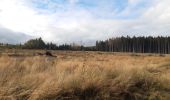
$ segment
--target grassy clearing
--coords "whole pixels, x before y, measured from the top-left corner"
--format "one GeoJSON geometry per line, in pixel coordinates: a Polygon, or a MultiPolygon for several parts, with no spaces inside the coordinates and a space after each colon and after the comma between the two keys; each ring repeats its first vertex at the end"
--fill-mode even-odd
{"type": "Polygon", "coordinates": [[[32,100],[169,100],[170,98],[170,55],[163,56],[146,54],[145,55],[139,54],[134,54],[137,55],[124,53],[125,54],[117,53],[87,52],[83,52],[57,51],[52,53],[58,57],[36,56],[33,51],[23,51],[18,53],[16,50],[15,55],[8,51],[9,53],[1,54],[0,59],[0,99],[9,100],[27,100],[25,99],[32,100]],[[10,56],[7,54],[10,53],[10,56]]]}

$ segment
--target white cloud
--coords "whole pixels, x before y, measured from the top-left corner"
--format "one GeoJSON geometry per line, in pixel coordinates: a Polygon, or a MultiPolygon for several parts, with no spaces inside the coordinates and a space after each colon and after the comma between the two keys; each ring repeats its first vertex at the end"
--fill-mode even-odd
{"type": "Polygon", "coordinates": [[[69,0],[69,3],[74,5],[75,4],[80,0],[69,0]]]}
{"type": "Polygon", "coordinates": [[[22,0],[2,0],[4,1],[0,1],[1,2],[0,5],[1,12],[0,15],[0,24],[7,28],[8,28],[15,31],[29,33],[31,35],[37,35],[35,34],[36,30],[43,29],[44,26],[45,28],[48,23],[47,20],[48,20],[47,16],[41,15],[40,15],[35,11],[34,10],[27,7],[26,7],[24,3],[26,3],[22,0]]]}
{"type": "MultiPolygon", "coordinates": [[[[110,37],[116,36],[127,35],[169,35],[170,29],[169,30],[170,24],[170,6],[169,8],[170,0],[152,0],[152,3],[148,5],[144,8],[134,8],[143,0],[129,0],[128,6],[119,14],[114,16],[125,17],[125,18],[115,19],[98,18],[90,11],[86,9],[80,8],[75,9],[74,6],[79,0],[69,0],[71,5],[68,9],[58,10],[63,7],[61,4],[53,3],[48,0],[43,0],[43,4],[48,4],[48,9],[39,9],[32,6],[34,5],[30,3],[30,0],[0,0],[0,23],[2,26],[14,31],[19,32],[26,33],[33,36],[38,37],[40,36],[47,41],[52,41],[57,43],[72,42],[78,42],[83,41],[83,42],[99,40],[100,39],[106,39],[110,37]],[[134,14],[133,18],[126,18],[127,17],[132,15],[134,14]],[[52,8],[55,11],[51,11],[52,8]]],[[[33,1],[39,1],[35,0],[33,1]]]]}

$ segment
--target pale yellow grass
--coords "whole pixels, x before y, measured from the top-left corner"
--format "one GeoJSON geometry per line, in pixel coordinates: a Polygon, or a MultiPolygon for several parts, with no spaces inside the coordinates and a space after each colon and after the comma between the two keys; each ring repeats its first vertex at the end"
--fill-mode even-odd
{"type": "Polygon", "coordinates": [[[23,52],[17,55],[17,51],[13,54],[12,52],[9,57],[8,55],[9,52],[4,54],[1,54],[0,59],[0,99],[7,100],[71,100],[170,100],[170,56],[168,55],[164,56],[145,54],[146,55],[140,54],[114,53],[90,52],[85,52],[53,51],[53,54],[58,57],[36,56],[34,55],[35,51],[21,51],[23,52]],[[26,53],[26,55],[23,54],[26,53]]]}

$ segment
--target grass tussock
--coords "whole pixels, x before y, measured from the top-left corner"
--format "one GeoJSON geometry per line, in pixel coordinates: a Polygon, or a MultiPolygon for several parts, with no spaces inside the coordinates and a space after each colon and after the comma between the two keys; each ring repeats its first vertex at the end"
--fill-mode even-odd
{"type": "Polygon", "coordinates": [[[169,63],[170,58],[168,55],[164,57],[154,56],[133,56],[126,54],[118,54],[110,55],[106,53],[97,53],[91,52],[87,53],[83,52],[55,52],[52,54],[57,55],[57,58],[45,56],[30,56],[18,57],[3,55],[0,56],[0,99],[5,100],[69,100],[170,100],[170,80],[169,76],[170,68],[169,63]]]}

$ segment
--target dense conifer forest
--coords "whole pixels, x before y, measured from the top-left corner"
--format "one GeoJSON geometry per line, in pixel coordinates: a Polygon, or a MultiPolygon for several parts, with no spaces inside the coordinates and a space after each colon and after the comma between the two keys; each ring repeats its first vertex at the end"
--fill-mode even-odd
{"type": "Polygon", "coordinates": [[[150,37],[128,37],[130,36],[125,37],[121,36],[123,37],[112,38],[104,41],[97,41],[96,44],[96,49],[97,51],[101,51],[118,52],[128,52],[145,53],[163,53],[165,54],[170,53],[170,37],[164,37],[160,36],[156,37],[148,36],[150,37]]]}

